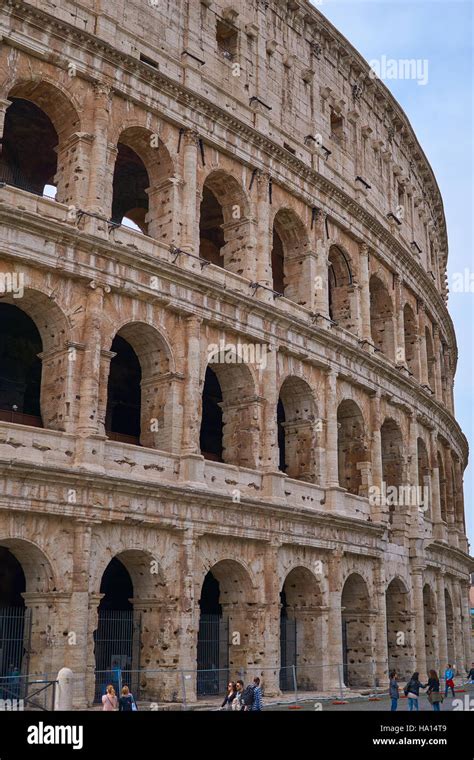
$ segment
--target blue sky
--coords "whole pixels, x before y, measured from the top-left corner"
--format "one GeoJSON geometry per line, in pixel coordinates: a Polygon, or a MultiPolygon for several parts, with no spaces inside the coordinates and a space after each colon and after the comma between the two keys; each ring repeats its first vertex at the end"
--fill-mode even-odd
{"type": "MultiPolygon", "coordinates": [[[[390,80],[384,81],[403,108],[434,171],[442,194],[447,223],[449,249],[448,268],[450,291],[448,306],[456,328],[459,356],[455,387],[456,415],[472,447],[474,440],[474,404],[472,396],[474,350],[474,335],[473,172],[474,167],[473,126],[473,0],[336,0],[315,0],[314,4],[368,61],[383,57],[401,59],[428,59],[428,83],[420,86],[415,80],[390,80]],[[453,292],[453,276],[467,269],[472,279],[472,292],[453,292]]],[[[465,473],[465,505],[468,535],[474,548],[474,467],[472,462],[465,473]]]]}

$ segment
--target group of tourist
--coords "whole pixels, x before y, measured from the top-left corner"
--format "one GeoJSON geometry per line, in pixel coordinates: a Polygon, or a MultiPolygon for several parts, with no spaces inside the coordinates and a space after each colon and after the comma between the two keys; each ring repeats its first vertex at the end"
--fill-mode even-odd
{"type": "Polygon", "coordinates": [[[117,709],[121,712],[136,711],[137,707],[135,700],[127,685],[124,685],[121,690],[121,695],[118,699],[113,685],[108,685],[105,693],[102,698],[103,711],[116,711],[117,709]]]}
{"type": "MultiPolygon", "coordinates": [[[[419,672],[415,671],[406,685],[403,690],[405,695],[408,699],[409,711],[419,711],[419,695],[420,689],[427,689],[426,693],[434,711],[440,711],[440,706],[443,701],[448,695],[450,689],[454,699],[455,695],[455,687],[454,682],[455,670],[451,664],[448,664],[444,673],[445,685],[444,697],[440,689],[440,680],[435,670],[431,669],[428,674],[428,683],[422,684],[419,679],[419,672]]],[[[396,670],[392,670],[389,675],[390,679],[389,689],[389,693],[391,700],[391,711],[396,711],[398,707],[399,693],[399,687],[396,670]]],[[[468,677],[470,683],[474,682],[474,663],[469,672],[468,677]]]]}
{"type": "Polygon", "coordinates": [[[233,681],[229,682],[226,695],[221,706],[220,710],[249,711],[255,712],[263,710],[262,695],[262,691],[259,677],[255,677],[252,684],[245,687],[242,680],[233,681]]]}

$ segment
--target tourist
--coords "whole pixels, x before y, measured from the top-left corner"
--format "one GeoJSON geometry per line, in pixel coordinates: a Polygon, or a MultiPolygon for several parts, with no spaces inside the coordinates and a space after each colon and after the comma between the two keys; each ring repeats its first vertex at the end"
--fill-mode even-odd
{"type": "Polygon", "coordinates": [[[443,698],[440,692],[440,682],[436,670],[430,670],[428,675],[429,675],[427,695],[430,702],[432,706],[434,711],[440,711],[440,705],[443,699],[443,698]]]}
{"type": "Polygon", "coordinates": [[[237,694],[236,683],[232,681],[228,683],[227,692],[223,702],[220,709],[228,710],[232,710],[232,705],[237,694]]]}
{"type": "Polygon", "coordinates": [[[444,676],[445,678],[445,698],[447,697],[449,688],[451,689],[453,699],[455,697],[454,684],[454,670],[452,665],[448,663],[444,676]]]}
{"type": "Polygon", "coordinates": [[[106,693],[102,697],[103,711],[116,711],[118,704],[118,702],[113,685],[108,685],[106,689],[106,693]]]}
{"type": "Polygon", "coordinates": [[[419,672],[414,672],[411,678],[405,687],[404,692],[408,698],[409,710],[414,711],[412,710],[419,711],[419,692],[420,688],[426,688],[427,684],[423,685],[419,680],[419,672]]]}
{"type": "Polygon", "coordinates": [[[119,711],[132,711],[136,710],[136,706],[135,701],[132,694],[131,694],[127,685],[124,685],[121,691],[121,695],[119,701],[119,711]]]}
{"type": "Polygon", "coordinates": [[[253,704],[251,708],[252,711],[262,711],[263,707],[262,696],[262,690],[260,684],[260,678],[256,676],[253,680],[254,700],[253,704]]]}
{"type": "Polygon", "coordinates": [[[471,663],[471,668],[468,673],[467,677],[468,679],[467,683],[470,684],[474,684],[474,662],[471,663]]]}
{"type": "Polygon", "coordinates": [[[389,684],[389,693],[391,700],[391,711],[397,711],[398,706],[399,694],[399,688],[398,684],[396,671],[392,670],[389,674],[390,681],[389,684]]]}
{"type": "Polygon", "coordinates": [[[236,680],[236,694],[234,699],[232,703],[232,710],[239,711],[245,708],[242,702],[242,698],[244,691],[244,684],[242,680],[236,680]]]}

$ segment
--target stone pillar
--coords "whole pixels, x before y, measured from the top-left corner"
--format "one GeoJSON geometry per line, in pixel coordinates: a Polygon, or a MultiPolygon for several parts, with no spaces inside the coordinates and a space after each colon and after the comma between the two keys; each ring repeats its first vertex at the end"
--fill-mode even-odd
{"type": "MultiPolygon", "coordinates": [[[[329,261],[328,260],[328,243],[326,235],[326,213],[318,210],[317,221],[314,228],[314,244],[316,252],[315,283],[314,292],[315,292],[314,305],[314,309],[316,313],[320,314],[327,319],[329,318],[329,297],[328,274],[329,261]]],[[[323,320],[322,326],[330,324],[323,320]]]]}
{"type": "Polygon", "coordinates": [[[375,636],[371,635],[375,650],[375,677],[377,686],[385,686],[388,681],[388,652],[387,629],[386,598],[386,581],[383,560],[380,562],[376,562],[374,566],[374,589],[375,593],[374,606],[377,614],[374,623],[374,630],[375,636]]]}
{"type": "Polygon", "coordinates": [[[327,663],[324,688],[333,691],[338,695],[343,676],[343,665],[344,659],[342,633],[342,612],[341,601],[343,585],[343,577],[342,566],[344,554],[343,550],[337,549],[332,552],[328,561],[328,617],[327,628],[328,632],[327,663]]]}
{"type": "Polygon", "coordinates": [[[110,287],[102,286],[93,281],[87,294],[86,308],[84,320],[84,326],[83,341],[85,348],[81,366],[79,397],[79,409],[77,429],[77,435],[84,437],[99,433],[98,414],[99,394],[102,316],[104,307],[104,294],[110,292],[110,287]]]}
{"type": "MultiPolygon", "coordinates": [[[[462,584],[457,584],[453,586],[454,593],[452,601],[453,605],[454,623],[454,628],[455,638],[454,642],[455,660],[456,669],[464,674],[464,669],[465,665],[464,661],[465,645],[464,637],[465,631],[463,611],[462,590],[462,584]]],[[[472,636],[471,631],[468,636],[472,636]]]]}
{"type": "Polygon", "coordinates": [[[429,385],[428,378],[428,365],[427,350],[425,330],[424,306],[420,303],[419,308],[419,321],[418,319],[419,327],[420,349],[420,381],[421,385],[427,386],[429,385]]]}
{"type": "Polygon", "coordinates": [[[186,523],[182,542],[181,587],[180,607],[181,611],[179,643],[180,647],[179,658],[179,668],[184,671],[183,683],[187,702],[195,701],[197,697],[197,680],[196,676],[197,664],[197,644],[200,610],[195,597],[196,547],[197,538],[192,523],[186,523]]]}
{"type": "MultiPolygon", "coordinates": [[[[272,238],[272,231],[270,227],[270,209],[269,192],[270,176],[266,173],[259,170],[256,177],[257,187],[257,247],[256,251],[257,261],[256,280],[258,284],[268,288],[273,289],[273,282],[271,256],[273,243],[272,238]]],[[[267,290],[257,289],[257,295],[261,300],[272,301],[274,296],[267,290]]]]}
{"type": "Polygon", "coordinates": [[[183,178],[184,182],[183,191],[183,208],[184,218],[181,248],[186,251],[195,255],[199,254],[198,210],[197,201],[197,168],[199,137],[197,132],[192,129],[185,129],[183,139],[183,178]]]}
{"type": "Polygon", "coordinates": [[[435,360],[434,363],[434,370],[435,386],[434,390],[436,399],[441,403],[443,403],[442,383],[441,372],[441,348],[440,331],[438,325],[433,325],[433,348],[435,360]]]}
{"type": "Polygon", "coordinates": [[[93,135],[76,131],[58,145],[58,168],[55,180],[57,187],[56,201],[70,205],[71,213],[70,220],[75,222],[77,218],[73,210],[85,209],[87,206],[89,186],[89,180],[91,172],[91,156],[94,140],[93,135]]]}
{"type": "Polygon", "coordinates": [[[281,662],[280,637],[280,619],[281,611],[280,596],[279,555],[280,543],[278,539],[274,539],[265,548],[265,567],[270,572],[265,572],[263,578],[265,586],[265,596],[266,604],[260,605],[263,630],[258,632],[264,642],[263,650],[262,671],[263,675],[265,696],[275,696],[280,694],[279,678],[281,662]]]}
{"type": "MultiPolygon", "coordinates": [[[[190,316],[186,320],[187,369],[183,384],[183,429],[181,471],[182,477],[193,482],[204,483],[204,461],[200,451],[200,435],[202,403],[201,370],[201,350],[200,337],[202,320],[195,316],[190,316]]],[[[204,368],[202,368],[202,378],[204,382],[204,368]]]]}
{"type": "Polygon", "coordinates": [[[440,487],[440,478],[437,454],[437,433],[433,430],[430,437],[431,473],[432,516],[433,526],[433,534],[435,539],[447,541],[447,531],[446,526],[442,519],[441,510],[440,487]]]}
{"type": "Polygon", "coordinates": [[[437,591],[437,613],[438,635],[439,657],[439,666],[440,670],[445,667],[448,660],[447,637],[447,627],[445,603],[445,573],[442,569],[436,577],[437,591]]]}
{"type": "Polygon", "coordinates": [[[51,592],[22,592],[26,608],[30,609],[31,619],[31,626],[29,666],[30,675],[35,675],[56,673],[64,664],[66,642],[64,632],[68,625],[68,605],[70,593],[57,591],[51,592]]]}
{"type": "Polygon", "coordinates": [[[395,358],[396,364],[402,366],[407,366],[405,347],[404,316],[403,305],[403,278],[399,275],[395,275],[395,302],[394,306],[395,312],[395,333],[396,337],[395,358]]]}
{"type": "Polygon", "coordinates": [[[74,673],[68,668],[61,668],[57,676],[58,683],[56,687],[54,709],[56,711],[71,711],[73,707],[74,679],[74,673]]]}
{"type": "Polygon", "coordinates": [[[265,401],[263,411],[263,434],[261,437],[261,469],[267,472],[274,472],[278,471],[279,456],[277,430],[276,412],[278,400],[277,367],[277,347],[274,345],[269,345],[267,355],[267,362],[265,368],[261,368],[261,388],[263,389],[265,401]]]}
{"type": "Polygon", "coordinates": [[[410,538],[417,538],[421,537],[423,533],[424,518],[428,511],[429,507],[429,493],[426,499],[423,491],[420,497],[418,489],[419,483],[418,460],[418,425],[415,412],[413,409],[409,417],[409,466],[408,470],[409,484],[412,490],[416,489],[417,496],[416,503],[411,504],[410,517],[410,538]]]}
{"type": "MultiPolygon", "coordinates": [[[[3,138],[4,129],[4,125],[6,113],[7,110],[12,103],[12,101],[4,98],[0,98],[0,138],[3,138]]],[[[0,147],[0,156],[1,154],[1,145],[0,147]]]]}
{"type": "Polygon", "coordinates": [[[325,399],[326,415],[326,478],[325,487],[328,488],[339,486],[338,461],[338,433],[337,410],[337,371],[331,370],[326,379],[326,395],[325,399]]]}
{"type": "MultiPolygon", "coordinates": [[[[469,580],[461,582],[461,601],[463,622],[464,642],[464,665],[468,671],[471,667],[472,657],[474,654],[472,651],[472,633],[470,607],[470,602],[469,598],[470,590],[470,581],[469,580]]],[[[459,663],[457,668],[460,668],[461,663],[459,663]]]]}
{"type": "Polygon", "coordinates": [[[379,389],[371,398],[371,416],[372,438],[371,454],[372,468],[372,485],[377,489],[376,493],[378,498],[373,504],[373,519],[378,522],[388,522],[388,509],[383,496],[383,477],[382,458],[381,435],[381,416],[380,403],[381,395],[379,389]]]}
{"type": "Polygon", "coordinates": [[[360,337],[362,341],[367,341],[365,348],[372,350],[372,340],[370,314],[370,300],[369,277],[369,247],[365,244],[361,244],[359,248],[359,275],[360,297],[360,322],[361,330],[360,337]]]}
{"type": "Polygon", "coordinates": [[[414,609],[415,613],[415,639],[416,667],[420,674],[421,682],[426,674],[426,666],[425,629],[423,595],[423,568],[420,566],[415,566],[412,570],[413,596],[414,609]]]}
{"type": "MultiPolygon", "coordinates": [[[[94,106],[93,129],[94,138],[91,146],[89,184],[87,198],[87,211],[102,217],[110,218],[112,204],[114,160],[114,151],[109,151],[108,137],[111,107],[111,88],[99,82],[94,89],[94,106]]],[[[103,224],[96,227],[96,231],[106,229],[103,224]]],[[[90,224],[91,232],[95,229],[90,224]]]]}

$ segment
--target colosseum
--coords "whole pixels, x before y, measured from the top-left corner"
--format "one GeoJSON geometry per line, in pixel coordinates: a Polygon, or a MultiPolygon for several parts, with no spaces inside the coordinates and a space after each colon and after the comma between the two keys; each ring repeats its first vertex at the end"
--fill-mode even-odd
{"type": "Polygon", "coordinates": [[[229,677],[261,675],[267,696],[294,688],[323,693],[386,686],[390,667],[402,674],[455,663],[460,672],[470,661],[469,560],[462,487],[469,446],[454,416],[453,387],[457,358],[456,338],[447,307],[447,234],[442,201],[434,174],[401,107],[351,44],[306,0],[4,0],[0,13],[0,368],[0,619],[2,684],[71,669],[75,679],[74,707],[91,707],[112,677],[126,679],[142,700],[177,701],[220,693],[229,677]]]}

